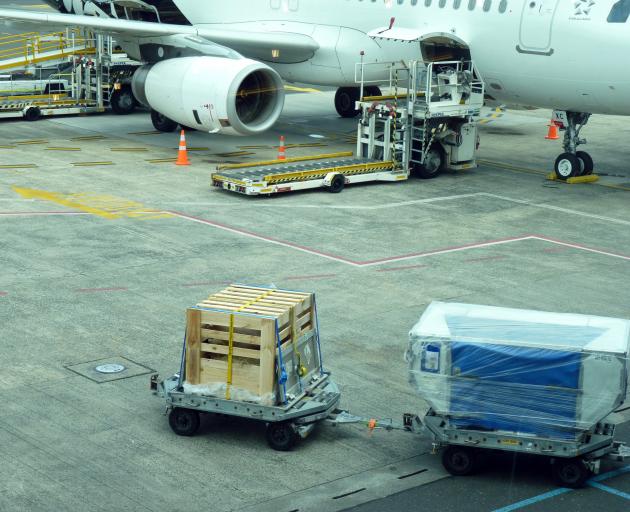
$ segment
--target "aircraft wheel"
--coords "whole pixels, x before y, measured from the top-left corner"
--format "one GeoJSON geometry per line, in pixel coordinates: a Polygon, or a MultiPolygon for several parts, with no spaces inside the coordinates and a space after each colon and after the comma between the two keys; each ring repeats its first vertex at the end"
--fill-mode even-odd
{"type": "Polygon", "coordinates": [[[154,110],[151,110],[151,120],[153,125],[156,130],[163,132],[169,133],[175,131],[179,124],[158,112],[154,110]]]}
{"type": "Polygon", "coordinates": [[[337,90],[335,97],[335,107],[339,115],[343,118],[354,118],[359,114],[359,110],[355,109],[355,104],[359,99],[360,89],[356,87],[342,87],[337,90]]]}
{"type": "Polygon", "coordinates": [[[558,179],[563,180],[580,175],[582,167],[579,159],[576,155],[569,153],[562,153],[556,160],[554,167],[555,174],[558,179]]]}
{"type": "Polygon", "coordinates": [[[583,151],[577,151],[576,154],[577,157],[580,161],[582,170],[581,175],[586,176],[592,174],[594,169],[594,163],[592,157],[587,153],[583,151]]]}
{"type": "Polygon", "coordinates": [[[377,86],[368,86],[364,88],[364,95],[367,96],[382,96],[382,94],[381,89],[377,86]]]}

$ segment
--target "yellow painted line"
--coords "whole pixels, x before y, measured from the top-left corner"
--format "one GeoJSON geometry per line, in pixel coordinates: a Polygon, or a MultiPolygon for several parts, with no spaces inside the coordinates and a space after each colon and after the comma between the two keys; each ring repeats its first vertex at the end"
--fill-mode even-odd
{"type": "Polygon", "coordinates": [[[69,152],[76,151],[81,151],[81,148],[58,147],[57,147],[48,147],[44,149],[47,151],[71,151],[69,152]]]}
{"type": "Polygon", "coordinates": [[[96,135],[92,136],[84,136],[72,138],[69,140],[74,141],[86,141],[101,140],[106,139],[106,137],[101,135],[96,135]]]}
{"type": "Polygon", "coordinates": [[[353,156],[353,152],[337,152],[339,153],[334,153],[318,155],[314,155],[299,157],[292,157],[285,160],[271,160],[256,162],[251,162],[239,164],[229,164],[221,165],[216,168],[219,170],[223,170],[245,168],[287,163],[293,163],[313,160],[317,160],[347,157],[353,156]]]}
{"type": "Polygon", "coordinates": [[[129,132],[128,135],[156,135],[164,133],[156,130],[152,131],[134,132],[129,132]]]}
{"type": "Polygon", "coordinates": [[[34,164],[16,164],[12,165],[8,164],[6,165],[0,165],[0,169],[26,169],[37,168],[38,166],[34,164]]]}
{"type": "Polygon", "coordinates": [[[189,147],[188,146],[187,151],[209,151],[210,148],[206,147],[189,147]]]}
{"type": "Polygon", "coordinates": [[[178,160],[175,158],[166,158],[162,159],[152,159],[146,160],[147,162],[152,163],[174,163],[178,160]]]}
{"type": "Polygon", "coordinates": [[[17,145],[34,145],[45,144],[49,144],[49,141],[47,140],[31,140],[29,141],[24,141],[16,142],[17,145]]]}
{"type": "Polygon", "coordinates": [[[172,215],[161,211],[151,209],[140,203],[119,198],[113,196],[89,194],[85,193],[65,194],[40,190],[13,187],[14,191],[26,199],[37,199],[51,202],[77,210],[95,215],[110,220],[126,217],[142,220],[151,220],[172,217],[172,215]]]}
{"type": "Polygon", "coordinates": [[[106,161],[102,162],[78,162],[72,163],[70,164],[76,167],[84,167],[99,166],[103,166],[114,165],[114,162],[110,161],[106,161]]]}
{"type": "Polygon", "coordinates": [[[302,88],[288,85],[284,85],[284,89],[288,91],[306,93],[321,93],[322,91],[317,89],[311,88],[302,88]]]}
{"type": "Polygon", "coordinates": [[[146,148],[111,148],[112,153],[113,152],[145,152],[149,150],[146,148]]]}
{"type": "Polygon", "coordinates": [[[246,151],[234,151],[236,152],[216,153],[213,155],[224,158],[234,157],[254,155],[255,153],[254,152],[246,151]]]}
{"type": "Polygon", "coordinates": [[[0,149],[14,149],[18,146],[10,145],[0,145],[0,149]]]}
{"type": "Polygon", "coordinates": [[[250,146],[237,146],[239,149],[244,150],[264,149],[273,149],[274,147],[275,146],[267,145],[252,145],[250,146]]]}

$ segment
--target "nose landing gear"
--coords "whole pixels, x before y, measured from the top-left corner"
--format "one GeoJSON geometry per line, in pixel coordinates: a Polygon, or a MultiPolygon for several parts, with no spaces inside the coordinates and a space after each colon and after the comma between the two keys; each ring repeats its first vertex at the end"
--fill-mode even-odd
{"type": "Polygon", "coordinates": [[[587,123],[591,115],[590,113],[568,112],[555,111],[554,116],[555,120],[561,124],[561,130],[565,131],[563,145],[564,152],[556,160],[554,167],[554,171],[557,179],[564,180],[579,176],[586,176],[592,174],[594,169],[594,165],[592,157],[586,152],[576,150],[579,145],[586,144],[586,140],[579,137],[580,131],[587,123]]]}

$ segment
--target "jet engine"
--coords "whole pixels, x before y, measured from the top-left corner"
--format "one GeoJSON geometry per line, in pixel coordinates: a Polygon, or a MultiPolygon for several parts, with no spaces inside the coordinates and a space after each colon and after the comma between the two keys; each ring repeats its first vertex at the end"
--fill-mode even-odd
{"type": "Polygon", "coordinates": [[[281,113],[284,105],[284,86],[279,74],[266,65],[249,59],[238,59],[204,56],[194,56],[169,59],[139,68],[134,75],[132,82],[133,94],[138,101],[181,125],[211,132],[221,131],[235,134],[250,135],[266,131],[274,125],[281,113]]]}

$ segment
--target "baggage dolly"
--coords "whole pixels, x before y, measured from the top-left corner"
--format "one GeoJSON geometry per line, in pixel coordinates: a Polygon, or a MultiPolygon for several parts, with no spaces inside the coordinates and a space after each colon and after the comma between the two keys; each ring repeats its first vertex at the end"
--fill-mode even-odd
{"type": "Polygon", "coordinates": [[[267,424],[266,436],[269,447],[283,452],[291,450],[299,438],[304,439],[312,432],[316,424],[325,420],[334,423],[347,423],[347,416],[338,407],[341,395],[337,386],[331,378],[328,372],[321,376],[314,376],[301,395],[284,405],[269,406],[248,402],[222,399],[214,396],[206,396],[184,392],[179,374],[160,382],[158,374],[151,377],[151,388],[155,394],[165,399],[170,426],[176,434],[184,436],[193,436],[198,430],[200,423],[200,413],[239,417],[267,424]]]}

